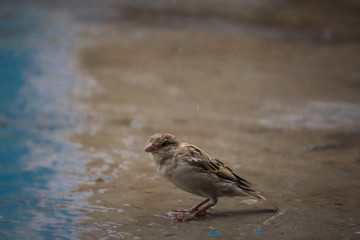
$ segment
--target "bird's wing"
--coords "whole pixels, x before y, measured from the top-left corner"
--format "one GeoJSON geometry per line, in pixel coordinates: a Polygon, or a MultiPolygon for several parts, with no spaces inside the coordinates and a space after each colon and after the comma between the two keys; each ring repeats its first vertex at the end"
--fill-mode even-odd
{"type": "Polygon", "coordinates": [[[182,143],[180,148],[179,148],[177,156],[184,161],[185,161],[191,165],[197,167],[199,171],[208,172],[215,174],[220,178],[226,181],[233,182],[237,184],[240,188],[247,192],[255,192],[251,188],[249,182],[235,174],[231,169],[221,162],[221,161],[211,157],[205,152],[196,146],[186,143],[182,143]]]}

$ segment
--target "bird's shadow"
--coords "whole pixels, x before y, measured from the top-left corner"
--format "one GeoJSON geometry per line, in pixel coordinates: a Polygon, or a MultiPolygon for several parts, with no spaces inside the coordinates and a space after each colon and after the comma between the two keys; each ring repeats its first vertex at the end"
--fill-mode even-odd
{"type": "MultiPolygon", "coordinates": [[[[282,212],[281,210],[269,209],[254,209],[252,210],[238,210],[232,211],[228,210],[226,211],[206,212],[207,213],[197,217],[196,216],[196,220],[200,221],[203,220],[208,220],[212,218],[218,219],[219,218],[230,218],[240,216],[248,216],[259,215],[268,214],[272,213],[275,216],[281,213],[282,212]]],[[[168,211],[167,216],[173,219],[176,219],[176,217],[186,213],[169,212],[168,211]]]]}
{"type": "Polygon", "coordinates": [[[209,214],[210,216],[218,218],[221,217],[225,218],[226,217],[242,216],[259,215],[271,213],[274,214],[278,213],[280,211],[273,209],[254,209],[250,210],[243,210],[227,211],[223,211],[213,212],[209,214]]]}

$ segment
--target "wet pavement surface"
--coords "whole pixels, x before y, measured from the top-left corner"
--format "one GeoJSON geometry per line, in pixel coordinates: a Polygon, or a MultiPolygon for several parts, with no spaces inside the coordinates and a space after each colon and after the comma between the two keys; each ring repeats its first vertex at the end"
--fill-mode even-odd
{"type": "Polygon", "coordinates": [[[198,1],[185,2],[159,2],[69,1],[50,3],[39,1],[3,1],[0,13],[0,74],[1,78],[0,101],[0,197],[0,239],[7,239],[303,239],[357,239],[360,235],[360,64],[360,5],[355,1],[330,1],[326,4],[301,1],[198,1]],[[143,150],[148,137],[158,131],[176,134],[180,141],[193,143],[224,162],[242,177],[252,182],[259,191],[282,209],[276,214],[265,204],[250,198],[222,198],[206,217],[187,223],[179,223],[165,213],[173,209],[191,207],[203,199],[181,191],[159,176],[152,161],[143,150]]]}

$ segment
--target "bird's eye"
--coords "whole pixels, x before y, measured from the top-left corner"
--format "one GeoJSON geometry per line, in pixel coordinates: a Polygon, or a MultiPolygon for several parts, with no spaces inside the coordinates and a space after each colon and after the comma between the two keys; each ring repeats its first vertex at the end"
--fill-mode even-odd
{"type": "Polygon", "coordinates": [[[169,145],[169,143],[170,142],[166,141],[162,143],[161,146],[161,147],[165,147],[169,145]]]}

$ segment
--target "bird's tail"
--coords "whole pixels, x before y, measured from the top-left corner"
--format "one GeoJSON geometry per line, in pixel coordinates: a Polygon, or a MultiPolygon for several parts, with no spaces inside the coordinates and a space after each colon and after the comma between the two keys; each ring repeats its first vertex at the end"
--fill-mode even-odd
{"type": "Polygon", "coordinates": [[[260,192],[255,191],[253,192],[246,192],[250,195],[253,196],[258,199],[260,199],[266,202],[272,206],[273,208],[274,206],[274,210],[279,211],[280,209],[279,207],[272,202],[270,201],[259,193],[260,192]]]}

